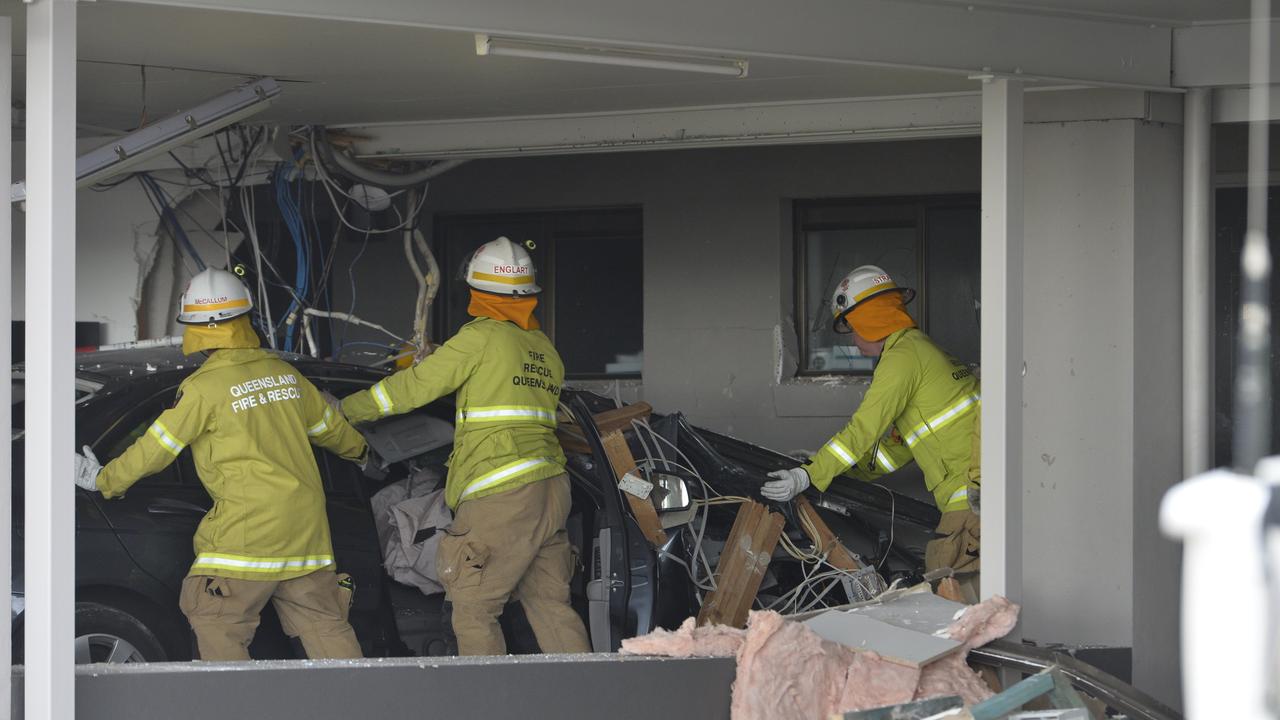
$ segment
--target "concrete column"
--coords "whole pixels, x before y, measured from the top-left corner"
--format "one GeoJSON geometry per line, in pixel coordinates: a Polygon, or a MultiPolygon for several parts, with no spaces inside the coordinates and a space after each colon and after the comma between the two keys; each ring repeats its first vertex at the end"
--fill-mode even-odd
{"type": "Polygon", "coordinates": [[[1191,477],[1210,469],[1213,441],[1213,332],[1211,310],[1213,285],[1211,151],[1212,88],[1191,88],[1184,99],[1183,158],[1183,363],[1183,477],[1191,477]]]}
{"type": "Polygon", "coordinates": [[[982,220],[981,259],[982,473],[983,565],[981,579],[981,596],[1001,594],[1017,602],[1021,596],[1022,572],[1022,433],[1023,313],[1023,89],[1020,81],[1003,78],[984,78],[982,102],[982,220]]]}
{"type": "Polygon", "coordinates": [[[38,0],[27,5],[26,386],[26,465],[25,578],[26,582],[25,637],[25,715],[60,720],[74,718],[74,493],[72,452],[74,448],[74,364],[76,73],[76,0],[38,0]]]}

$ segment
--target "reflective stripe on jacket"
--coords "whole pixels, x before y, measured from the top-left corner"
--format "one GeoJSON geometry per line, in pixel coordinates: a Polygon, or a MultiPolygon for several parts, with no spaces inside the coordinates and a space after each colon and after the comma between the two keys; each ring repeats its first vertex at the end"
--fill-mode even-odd
{"type": "Polygon", "coordinates": [[[463,326],[453,338],[412,368],[404,369],[374,385],[371,389],[343,399],[343,410],[349,420],[358,423],[412,410],[457,391],[455,439],[446,486],[446,502],[454,510],[463,501],[503,492],[564,473],[565,458],[555,434],[557,406],[565,372],[560,357],[548,338],[541,331],[522,329],[510,322],[481,317],[463,326]]]}
{"type": "Polygon", "coordinates": [[[340,414],[331,410],[317,389],[292,366],[261,349],[226,349],[217,351],[181,384],[176,405],[159,416],[142,437],[102,470],[97,486],[107,498],[122,495],[133,483],[166,467],[189,445],[197,472],[214,505],[199,525],[194,540],[196,559],[189,573],[255,580],[282,580],[298,577],[334,563],[323,487],[311,445],[324,447],[347,459],[358,460],[365,452],[365,441],[340,414]]]}
{"type": "Polygon", "coordinates": [[[969,483],[980,484],[972,457],[980,405],[980,385],[970,370],[937,347],[924,333],[914,328],[897,332],[887,338],[870,387],[848,425],[828,442],[805,467],[814,486],[825,491],[835,477],[858,465],[862,475],[878,476],[914,457],[924,474],[926,484],[941,511],[968,509],[967,490],[969,483]],[[902,437],[902,444],[881,440],[892,424],[902,437]]]}

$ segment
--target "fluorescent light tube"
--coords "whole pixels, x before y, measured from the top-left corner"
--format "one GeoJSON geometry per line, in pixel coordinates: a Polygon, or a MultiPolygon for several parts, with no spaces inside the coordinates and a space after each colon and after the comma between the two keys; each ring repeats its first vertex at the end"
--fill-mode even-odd
{"type": "Polygon", "coordinates": [[[485,34],[475,34],[477,56],[491,55],[556,60],[586,63],[706,73],[737,77],[746,77],[748,73],[748,60],[742,59],[666,54],[643,51],[591,46],[581,46],[495,37],[485,34]]]}
{"type": "Polygon", "coordinates": [[[272,78],[264,78],[207,101],[188,111],[177,113],[118,139],[77,158],[77,187],[84,187],[102,181],[142,162],[256,114],[265,109],[280,92],[278,84],[272,78]]]}
{"type": "MultiPolygon", "coordinates": [[[[117,139],[77,158],[77,188],[95,184],[126,171],[150,159],[256,114],[265,109],[280,92],[278,84],[272,78],[264,78],[207,101],[187,111],[182,111],[117,139]]],[[[11,187],[11,200],[17,202],[26,199],[25,183],[20,181],[11,187]]]]}

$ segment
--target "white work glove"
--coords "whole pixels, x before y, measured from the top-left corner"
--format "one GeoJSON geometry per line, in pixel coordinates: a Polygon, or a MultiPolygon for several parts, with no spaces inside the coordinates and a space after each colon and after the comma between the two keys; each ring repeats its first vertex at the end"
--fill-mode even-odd
{"type": "Polygon", "coordinates": [[[102,467],[89,445],[84,445],[82,454],[78,452],[75,456],[75,484],[79,487],[91,491],[97,491],[97,477],[102,467]]]}
{"type": "Polygon", "coordinates": [[[768,476],[775,479],[764,484],[761,488],[761,496],[777,502],[784,502],[793,498],[810,486],[810,480],[806,471],[800,467],[770,472],[768,476]]]}

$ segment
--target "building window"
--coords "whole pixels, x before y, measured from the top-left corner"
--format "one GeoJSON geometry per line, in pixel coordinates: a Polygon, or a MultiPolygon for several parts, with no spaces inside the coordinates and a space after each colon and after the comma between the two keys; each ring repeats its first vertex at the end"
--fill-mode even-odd
{"type": "Polygon", "coordinates": [[[980,234],[980,199],[975,195],[935,197],[850,199],[799,201],[794,204],[797,325],[801,350],[800,375],[850,374],[867,375],[874,369],[874,358],[861,356],[848,335],[834,333],[829,301],[837,283],[853,268],[869,263],[882,267],[901,285],[915,288],[919,294],[907,308],[915,320],[941,347],[964,362],[979,362],[980,234]]]}
{"type": "MultiPolygon", "coordinates": [[[[1234,461],[1236,385],[1240,355],[1240,328],[1241,294],[1243,282],[1241,264],[1243,246],[1247,228],[1247,189],[1243,187],[1222,187],[1215,190],[1214,218],[1216,235],[1214,273],[1215,312],[1214,319],[1217,340],[1214,345],[1215,383],[1214,411],[1214,467],[1231,467],[1234,461]]],[[[1280,316],[1280,297],[1273,290],[1270,305],[1272,315],[1270,372],[1273,394],[1280,393],[1280,324],[1273,319],[1280,316]]],[[[1268,190],[1266,211],[1269,222],[1280,216],[1280,187],[1272,186],[1268,190]]],[[[1272,401],[1271,448],[1280,448],[1280,404],[1272,401]]],[[[1268,238],[1272,258],[1280,256],[1280,237],[1272,231],[1268,238]]]]}
{"type": "Polygon", "coordinates": [[[643,366],[643,240],[641,208],[629,208],[437,216],[434,233],[444,278],[437,315],[450,336],[471,319],[467,313],[469,290],[462,278],[466,262],[480,245],[503,235],[518,243],[530,243],[542,293],[536,313],[544,330],[560,352],[569,379],[639,377],[643,366]]]}

